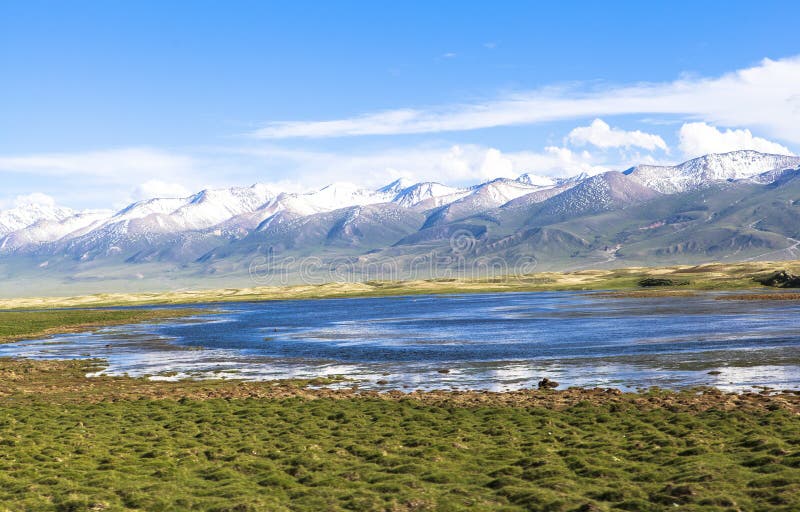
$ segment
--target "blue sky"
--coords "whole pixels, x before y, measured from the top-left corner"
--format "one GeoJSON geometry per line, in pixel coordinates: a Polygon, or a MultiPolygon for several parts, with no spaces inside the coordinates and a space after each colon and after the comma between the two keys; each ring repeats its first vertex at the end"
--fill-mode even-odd
{"type": "Polygon", "coordinates": [[[677,162],[701,152],[746,148],[787,152],[800,152],[800,49],[794,25],[800,14],[798,2],[427,2],[284,2],[206,1],[52,2],[8,0],[0,4],[0,208],[9,208],[34,192],[71,207],[118,207],[129,201],[156,195],[177,195],[207,187],[272,182],[291,190],[319,186],[331,181],[352,181],[374,187],[400,176],[467,185],[498,174],[598,172],[644,162],[677,162]]]}

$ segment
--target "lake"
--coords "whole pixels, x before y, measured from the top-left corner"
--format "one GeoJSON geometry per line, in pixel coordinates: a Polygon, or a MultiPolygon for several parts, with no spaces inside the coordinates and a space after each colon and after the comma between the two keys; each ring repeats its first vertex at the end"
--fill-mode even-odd
{"type": "Polygon", "coordinates": [[[710,385],[729,390],[743,390],[762,385],[780,389],[800,389],[800,304],[784,301],[741,301],[717,300],[720,294],[665,298],[612,298],[596,292],[536,292],[282,301],[199,305],[210,313],[163,323],[109,327],[92,333],[70,334],[0,345],[0,356],[65,359],[94,357],[106,359],[110,366],[102,373],[170,379],[189,377],[218,377],[256,380],[341,375],[357,381],[359,387],[377,389],[483,389],[501,391],[534,386],[543,376],[558,381],[562,386],[615,387],[626,390],[657,386],[669,388],[710,385]]]}

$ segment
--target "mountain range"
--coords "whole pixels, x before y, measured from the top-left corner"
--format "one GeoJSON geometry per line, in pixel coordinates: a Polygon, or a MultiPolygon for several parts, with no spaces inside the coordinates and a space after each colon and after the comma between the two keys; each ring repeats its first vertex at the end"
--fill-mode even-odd
{"type": "Polygon", "coordinates": [[[390,279],[540,270],[565,270],[598,267],[798,258],[800,250],[800,157],[765,154],[746,150],[702,156],[675,166],[639,165],[623,171],[555,179],[526,173],[515,179],[498,178],[464,189],[431,182],[415,183],[400,179],[375,190],[339,182],[307,193],[287,193],[264,183],[242,188],[208,189],[184,198],[156,198],[134,203],[118,211],[76,211],[54,205],[28,204],[0,212],[0,278],[5,283],[0,295],[65,293],[289,283],[346,279],[390,279]]]}

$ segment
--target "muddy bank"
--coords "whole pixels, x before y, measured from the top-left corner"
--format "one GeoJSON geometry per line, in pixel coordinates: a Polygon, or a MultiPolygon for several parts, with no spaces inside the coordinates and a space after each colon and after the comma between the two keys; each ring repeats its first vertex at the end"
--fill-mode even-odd
{"type": "Polygon", "coordinates": [[[540,407],[558,410],[581,404],[602,405],[618,405],[621,411],[629,407],[640,409],[664,408],[671,411],[739,410],[759,412],[781,409],[800,415],[800,392],[765,390],[759,393],[726,393],[714,388],[702,388],[677,392],[653,389],[636,393],[625,393],[609,388],[550,390],[527,389],[503,392],[477,391],[424,391],[404,392],[397,390],[382,391],[360,390],[356,386],[346,389],[328,389],[329,379],[246,382],[227,380],[188,380],[173,382],[124,377],[85,377],[87,373],[103,368],[99,360],[65,361],[43,361],[0,359],[0,403],[10,405],[16,402],[43,401],[58,403],[77,403],[148,399],[158,400],[252,399],[280,400],[294,398],[311,400],[322,399],[378,399],[395,401],[412,400],[431,405],[466,407],[540,407]]]}

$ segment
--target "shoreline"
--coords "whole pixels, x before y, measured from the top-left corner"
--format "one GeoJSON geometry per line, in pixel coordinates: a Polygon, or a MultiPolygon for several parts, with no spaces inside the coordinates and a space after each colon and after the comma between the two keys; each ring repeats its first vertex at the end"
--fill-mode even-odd
{"type": "Polygon", "coordinates": [[[17,358],[0,358],[0,406],[12,406],[32,402],[59,403],[93,403],[142,400],[207,400],[214,399],[237,400],[324,400],[360,400],[415,401],[428,405],[467,407],[541,407],[558,410],[588,402],[594,405],[625,404],[642,409],[675,408],[698,412],[711,409],[724,411],[737,410],[771,411],[779,408],[800,416],[800,390],[782,390],[767,388],[760,391],[731,392],[708,386],[679,389],[652,388],[636,391],[624,391],[614,388],[571,387],[564,389],[541,389],[529,388],[505,391],[471,390],[419,390],[339,388],[324,387],[342,380],[329,378],[246,381],[234,379],[212,379],[154,380],[144,377],[112,376],[86,376],[103,368],[103,360],[95,359],[67,360],[40,360],[17,358]]]}
{"type": "Polygon", "coordinates": [[[209,312],[201,309],[157,309],[118,310],[102,309],[82,309],[43,311],[0,311],[0,344],[10,343],[32,339],[48,338],[57,335],[72,333],[93,332],[103,327],[135,324],[139,323],[164,321],[209,312]]]}

